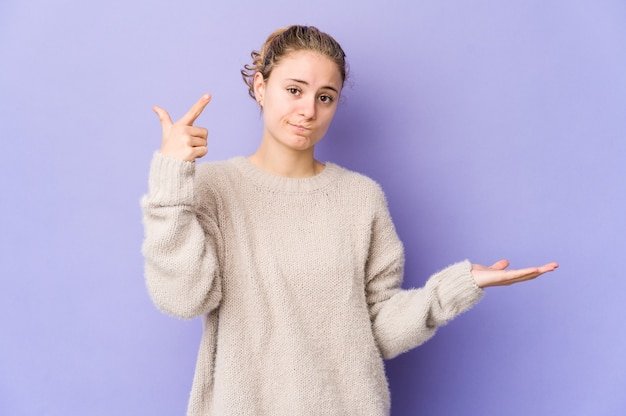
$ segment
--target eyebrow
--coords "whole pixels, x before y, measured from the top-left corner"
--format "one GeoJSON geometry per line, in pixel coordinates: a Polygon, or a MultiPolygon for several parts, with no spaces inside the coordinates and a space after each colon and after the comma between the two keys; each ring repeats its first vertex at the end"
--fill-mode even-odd
{"type": "MultiPolygon", "coordinates": [[[[309,84],[309,83],[303,80],[296,79],[292,78],[289,78],[288,81],[290,81],[303,84],[308,86],[309,84]]],[[[321,87],[321,89],[328,89],[333,91],[337,94],[339,94],[339,91],[334,87],[328,85],[326,86],[321,87]]]]}

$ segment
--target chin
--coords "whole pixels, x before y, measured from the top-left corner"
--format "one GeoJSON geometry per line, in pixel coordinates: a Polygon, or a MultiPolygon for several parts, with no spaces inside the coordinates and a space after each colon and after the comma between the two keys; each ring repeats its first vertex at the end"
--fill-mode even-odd
{"type": "Polygon", "coordinates": [[[289,147],[293,148],[297,150],[306,150],[313,146],[314,142],[308,137],[296,136],[298,137],[293,138],[288,141],[289,147]]]}

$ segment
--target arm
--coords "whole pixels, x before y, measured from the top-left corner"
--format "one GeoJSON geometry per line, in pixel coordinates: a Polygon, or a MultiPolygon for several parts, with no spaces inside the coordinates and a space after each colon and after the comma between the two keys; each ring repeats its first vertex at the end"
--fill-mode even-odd
{"type": "Polygon", "coordinates": [[[373,225],[370,255],[368,262],[366,292],[374,336],[384,358],[392,358],[425,342],[436,333],[436,329],[470,308],[479,301],[483,294],[483,288],[490,286],[507,285],[535,278],[558,267],[557,263],[550,263],[540,267],[534,267],[517,270],[504,270],[508,265],[508,261],[502,260],[489,267],[473,265],[468,260],[452,265],[433,275],[422,288],[406,290],[401,289],[403,269],[403,249],[397,236],[381,191],[378,213],[373,225]]]}
{"type": "Polygon", "coordinates": [[[402,278],[402,270],[394,267],[374,276],[367,285],[367,294],[373,331],[382,355],[387,359],[392,358],[424,343],[434,335],[437,329],[478,302],[484,292],[476,285],[471,274],[471,265],[467,260],[448,267],[430,277],[424,286],[420,288],[405,290],[400,289],[402,278]]]}
{"type": "Polygon", "coordinates": [[[437,328],[472,306],[481,298],[483,292],[475,283],[471,275],[471,264],[466,261],[451,266],[432,276],[422,289],[401,290],[404,258],[403,247],[397,235],[381,190],[377,200],[376,214],[372,226],[370,252],[366,270],[366,292],[374,336],[384,358],[392,358],[423,343],[435,334],[437,328]]]}
{"type": "Polygon", "coordinates": [[[205,95],[177,122],[173,124],[166,111],[158,107],[153,108],[161,120],[163,139],[160,153],[155,154],[151,165],[148,194],[142,199],[145,235],[142,251],[145,258],[145,273],[147,288],[155,304],[166,313],[185,318],[190,318],[209,311],[217,307],[221,298],[219,267],[220,234],[216,224],[216,210],[204,204],[199,211],[197,197],[194,190],[195,158],[203,156],[206,152],[207,129],[194,127],[193,123],[209,101],[210,96],[205,95]]]}
{"type": "Polygon", "coordinates": [[[221,296],[218,255],[219,243],[217,226],[210,220],[211,216],[204,216],[204,227],[199,220],[194,205],[194,182],[195,163],[170,158],[157,152],[152,161],[148,193],[142,200],[145,236],[142,249],[145,260],[145,274],[147,289],[155,305],[166,313],[183,318],[190,318],[212,310],[218,306],[221,296]]]}

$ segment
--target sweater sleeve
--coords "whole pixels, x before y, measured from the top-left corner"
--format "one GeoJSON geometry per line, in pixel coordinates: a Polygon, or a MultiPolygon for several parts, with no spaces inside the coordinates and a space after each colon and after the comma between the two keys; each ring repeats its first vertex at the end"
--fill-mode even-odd
{"type": "Polygon", "coordinates": [[[196,208],[197,204],[194,188],[195,163],[176,160],[155,152],[150,169],[148,192],[142,199],[144,230],[145,235],[142,250],[145,260],[145,278],[148,291],[155,305],[164,312],[182,318],[191,318],[215,309],[219,304],[221,297],[221,284],[219,277],[219,231],[209,215],[201,222],[196,208]]]}
{"type": "Polygon", "coordinates": [[[468,260],[452,265],[433,275],[422,288],[406,290],[401,289],[404,261],[403,247],[397,235],[381,190],[379,207],[372,228],[372,238],[369,257],[366,269],[366,292],[373,332],[382,355],[387,359],[392,358],[424,343],[435,334],[436,329],[471,307],[482,297],[483,290],[476,285],[471,273],[471,265],[468,260]]]}

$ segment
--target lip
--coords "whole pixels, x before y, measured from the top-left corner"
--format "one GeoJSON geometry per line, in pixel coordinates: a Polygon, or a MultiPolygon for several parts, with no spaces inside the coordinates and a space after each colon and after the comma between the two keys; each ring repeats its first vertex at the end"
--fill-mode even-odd
{"type": "Polygon", "coordinates": [[[297,131],[302,132],[311,130],[311,128],[307,126],[299,124],[288,123],[289,125],[297,131]]]}

